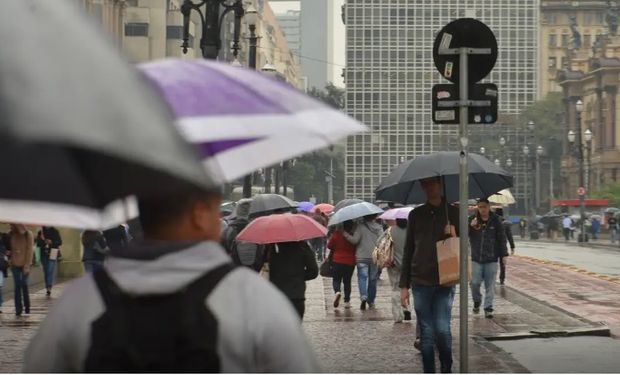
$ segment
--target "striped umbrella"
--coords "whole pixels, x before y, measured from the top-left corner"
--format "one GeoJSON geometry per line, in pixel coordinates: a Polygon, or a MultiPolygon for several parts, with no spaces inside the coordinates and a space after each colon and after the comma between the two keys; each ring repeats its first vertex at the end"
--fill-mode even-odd
{"type": "Polygon", "coordinates": [[[159,90],[170,106],[176,118],[176,123],[188,141],[196,145],[207,171],[221,182],[230,182],[253,171],[308,152],[329,146],[350,135],[368,130],[365,126],[351,117],[316,100],[287,84],[257,72],[227,64],[203,60],[179,60],[172,59],[142,64],[140,68],[159,90]]]}

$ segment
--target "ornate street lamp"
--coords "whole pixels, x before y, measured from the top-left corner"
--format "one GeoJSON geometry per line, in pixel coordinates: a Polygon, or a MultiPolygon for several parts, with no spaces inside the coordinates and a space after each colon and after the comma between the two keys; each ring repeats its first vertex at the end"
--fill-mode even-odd
{"type": "Polygon", "coordinates": [[[222,43],[220,35],[224,17],[233,10],[235,17],[233,39],[233,53],[236,58],[240,47],[239,43],[241,23],[241,19],[244,15],[242,0],[203,0],[199,3],[195,3],[191,0],[185,0],[181,8],[181,12],[183,15],[183,42],[182,47],[183,53],[187,53],[189,47],[189,28],[191,11],[194,10],[199,13],[201,21],[201,27],[202,33],[200,43],[200,47],[202,52],[202,56],[207,59],[217,59],[222,43]],[[225,10],[220,15],[220,6],[225,10]],[[204,4],[204,11],[201,9],[204,4]]]}
{"type": "Polygon", "coordinates": [[[485,155],[486,150],[485,147],[480,147],[480,151],[479,149],[481,155],[485,155]]]}
{"type": "Polygon", "coordinates": [[[503,146],[501,147],[505,146],[506,143],[506,139],[504,137],[500,137],[499,142],[500,146],[503,146]]]}
{"type": "Polygon", "coordinates": [[[495,165],[499,167],[501,166],[501,163],[499,159],[495,159],[494,162],[495,165]]]}
{"type": "Polygon", "coordinates": [[[512,167],[513,163],[512,159],[510,158],[509,157],[506,161],[506,165],[508,168],[512,167]]]}

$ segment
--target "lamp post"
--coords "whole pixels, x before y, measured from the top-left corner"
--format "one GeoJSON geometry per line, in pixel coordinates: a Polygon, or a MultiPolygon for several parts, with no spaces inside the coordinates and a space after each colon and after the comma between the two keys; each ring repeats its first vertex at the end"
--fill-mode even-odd
{"type": "MultiPolygon", "coordinates": [[[[256,25],[258,20],[258,16],[257,11],[253,5],[249,5],[246,13],[246,18],[248,26],[250,32],[248,58],[248,64],[250,69],[256,69],[257,52],[257,46],[256,25]]],[[[252,194],[252,187],[253,183],[252,178],[252,174],[249,174],[244,177],[243,190],[243,198],[250,198],[252,194]]],[[[267,193],[267,186],[265,186],[266,190],[267,193]]],[[[268,178],[266,176],[266,181],[268,178]]]]}
{"type": "Polygon", "coordinates": [[[540,184],[541,177],[540,174],[540,159],[544,152],[544,148],[540,145],[538,145],[536,151],[536,173],[535,190],[536,188],[535,195],[535,209],[539,209],[540,207],[540,191],[541,193],[540,184]]]}
{"type": "Polygon", "coordinates": [[[239,48],[239,39],[240,35],[241,19],[244,15],[242,0],[203,0],[199,3],[195,3],[191,0],[185,0],[180,10],[183,15],[183,42],[182,47],[183,53],[187,53],[189,47],[189,31],[190,15],[193,10],[199,13],[201,21],[201,27],[202,33],[200,43],[203,58],[208,59],[217,59],[222,43],[220,35],[224,17],[233,10],[235,17],[233,43],[232,50],[236,58],[239,48]],[[220,15],[220,6],[225,10],[220,15]],[[202,9],[204,4],[204,12],[202,9]]]}
{"type": "Polygon", "coordinates": [[[529,181],[529,177],[530,173],[529,168],[529,154],[530,150],[528,145],[524,145],[522,151],[523,149],[524,161],[525,159],[524,165],[525,163],[526,169],[524,175],[525,179],[524,183],[525,197],[524,204],[525,202],[525,210],[526,216],[530,214],[530,204],[529,181]]]}

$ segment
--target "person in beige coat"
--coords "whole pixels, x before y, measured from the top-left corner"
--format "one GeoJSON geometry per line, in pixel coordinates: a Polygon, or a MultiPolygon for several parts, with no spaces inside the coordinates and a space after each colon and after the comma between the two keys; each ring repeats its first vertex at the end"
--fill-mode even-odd
{"type": "Polygon", "coordinates": [[[33,259],[33,255],[34,237],[32,232],[28,230],[23,224],[11,224],[9,233],[10,247],[8,252],[9,258],[9,263],[14,280],[14,284],[15,312],[16,316],[21,316],[23,312],[30,314],[30,303],[28,287],[28,279],[33,259]]]}

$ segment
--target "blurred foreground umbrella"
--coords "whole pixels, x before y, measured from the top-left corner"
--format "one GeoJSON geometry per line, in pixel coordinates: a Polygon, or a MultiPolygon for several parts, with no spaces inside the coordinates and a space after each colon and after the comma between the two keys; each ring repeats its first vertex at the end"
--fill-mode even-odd
{"type": "Polygon", "coordinates": [[[13,47],[0,49],[0,158],[4,177],[0,186],[0,220],[92,229],[109,227],[138,214],[134,200],[124,198],[136,195],[147,196],[166,192],[184,183],[205,187],[213,187],[192,149],[176,130],[166,105],[149,86],[143,77],[121,58],[117,51],[100,36],[95,26],[69,1],[23,0],[4,0],[0,14],[0,39],[6,41],[20,39],[13,47]]]}
{"type": "Polygon", "coordinates": [[[336,204],[334,208],[334,212],[336,212],[345,207],[355,204],[365,202],[363,201],[364,200],[352,198],[354,199],[346,199],[342,200],[336,204]]]}
{"type": "Polygon", "coordinates": [[[316,221],[306,215],[285,213],[287,214],[282,214],[260,217],[250,222],[239,234],[236,240],[260,244],[302,241],[319,237],[324,237],[327,233],[327,229],[316,221]]]}
{"type": "Polygon", "coordinates": [[[159,89],[175,113],[178,126],[189,141],[196,144],[205,166],[210,174],[216,176],[220,182],[230,182],[256,170],[311,151],[329,146],[350,135],[368,130],[365,126],[351,117],[316,100],[287,84],[254,71],[217,62],[202,60],[169,60],[145,63],[139,66],[159,89]]]}
{"type": "MultiPolygon", "coordinates": [[[[438,152],[431,154],[418,156],[397,166],[375,191],[376,199],[397,202],[404,204],[425,203],[427,198],[420,185],[420,180],[433,177],[442,177],[444,190],[448,203],[459,201],[459,160],[460,156],[458,152],[438,152]]],[[[469,198],[485,198],[507,188],[512,187],[512,176],[507,172],[479,154],[470,153],[468,162],[469,174],[469,198]]]]}
{"type": "Polygon", "coordinates": [[[250,216],[254,217],[263,215],[282,210],[289,211],[298,207],[297,203],[286,197],[278,194],[259,194],[251,198],[253,199],[250,208],[250,216]]]}
{"type": "Polygon", "coordinates": [[[381,208],[371,203],[365,202],[361,202],[343,208],[338,211],[331,217],[327,226],[331,226],[339,224],[349,220],[357,219],[365,216],[372,215],[376,215],[380,214],[384,212],[381,208]]]}
{"type": "Polygon", "coordinates": [[[333,212],[335,207],[333,205],[326,203],[320,203],[314,207],[312,211],[315,212],[320,212],[326,214],[333,212]]]}

